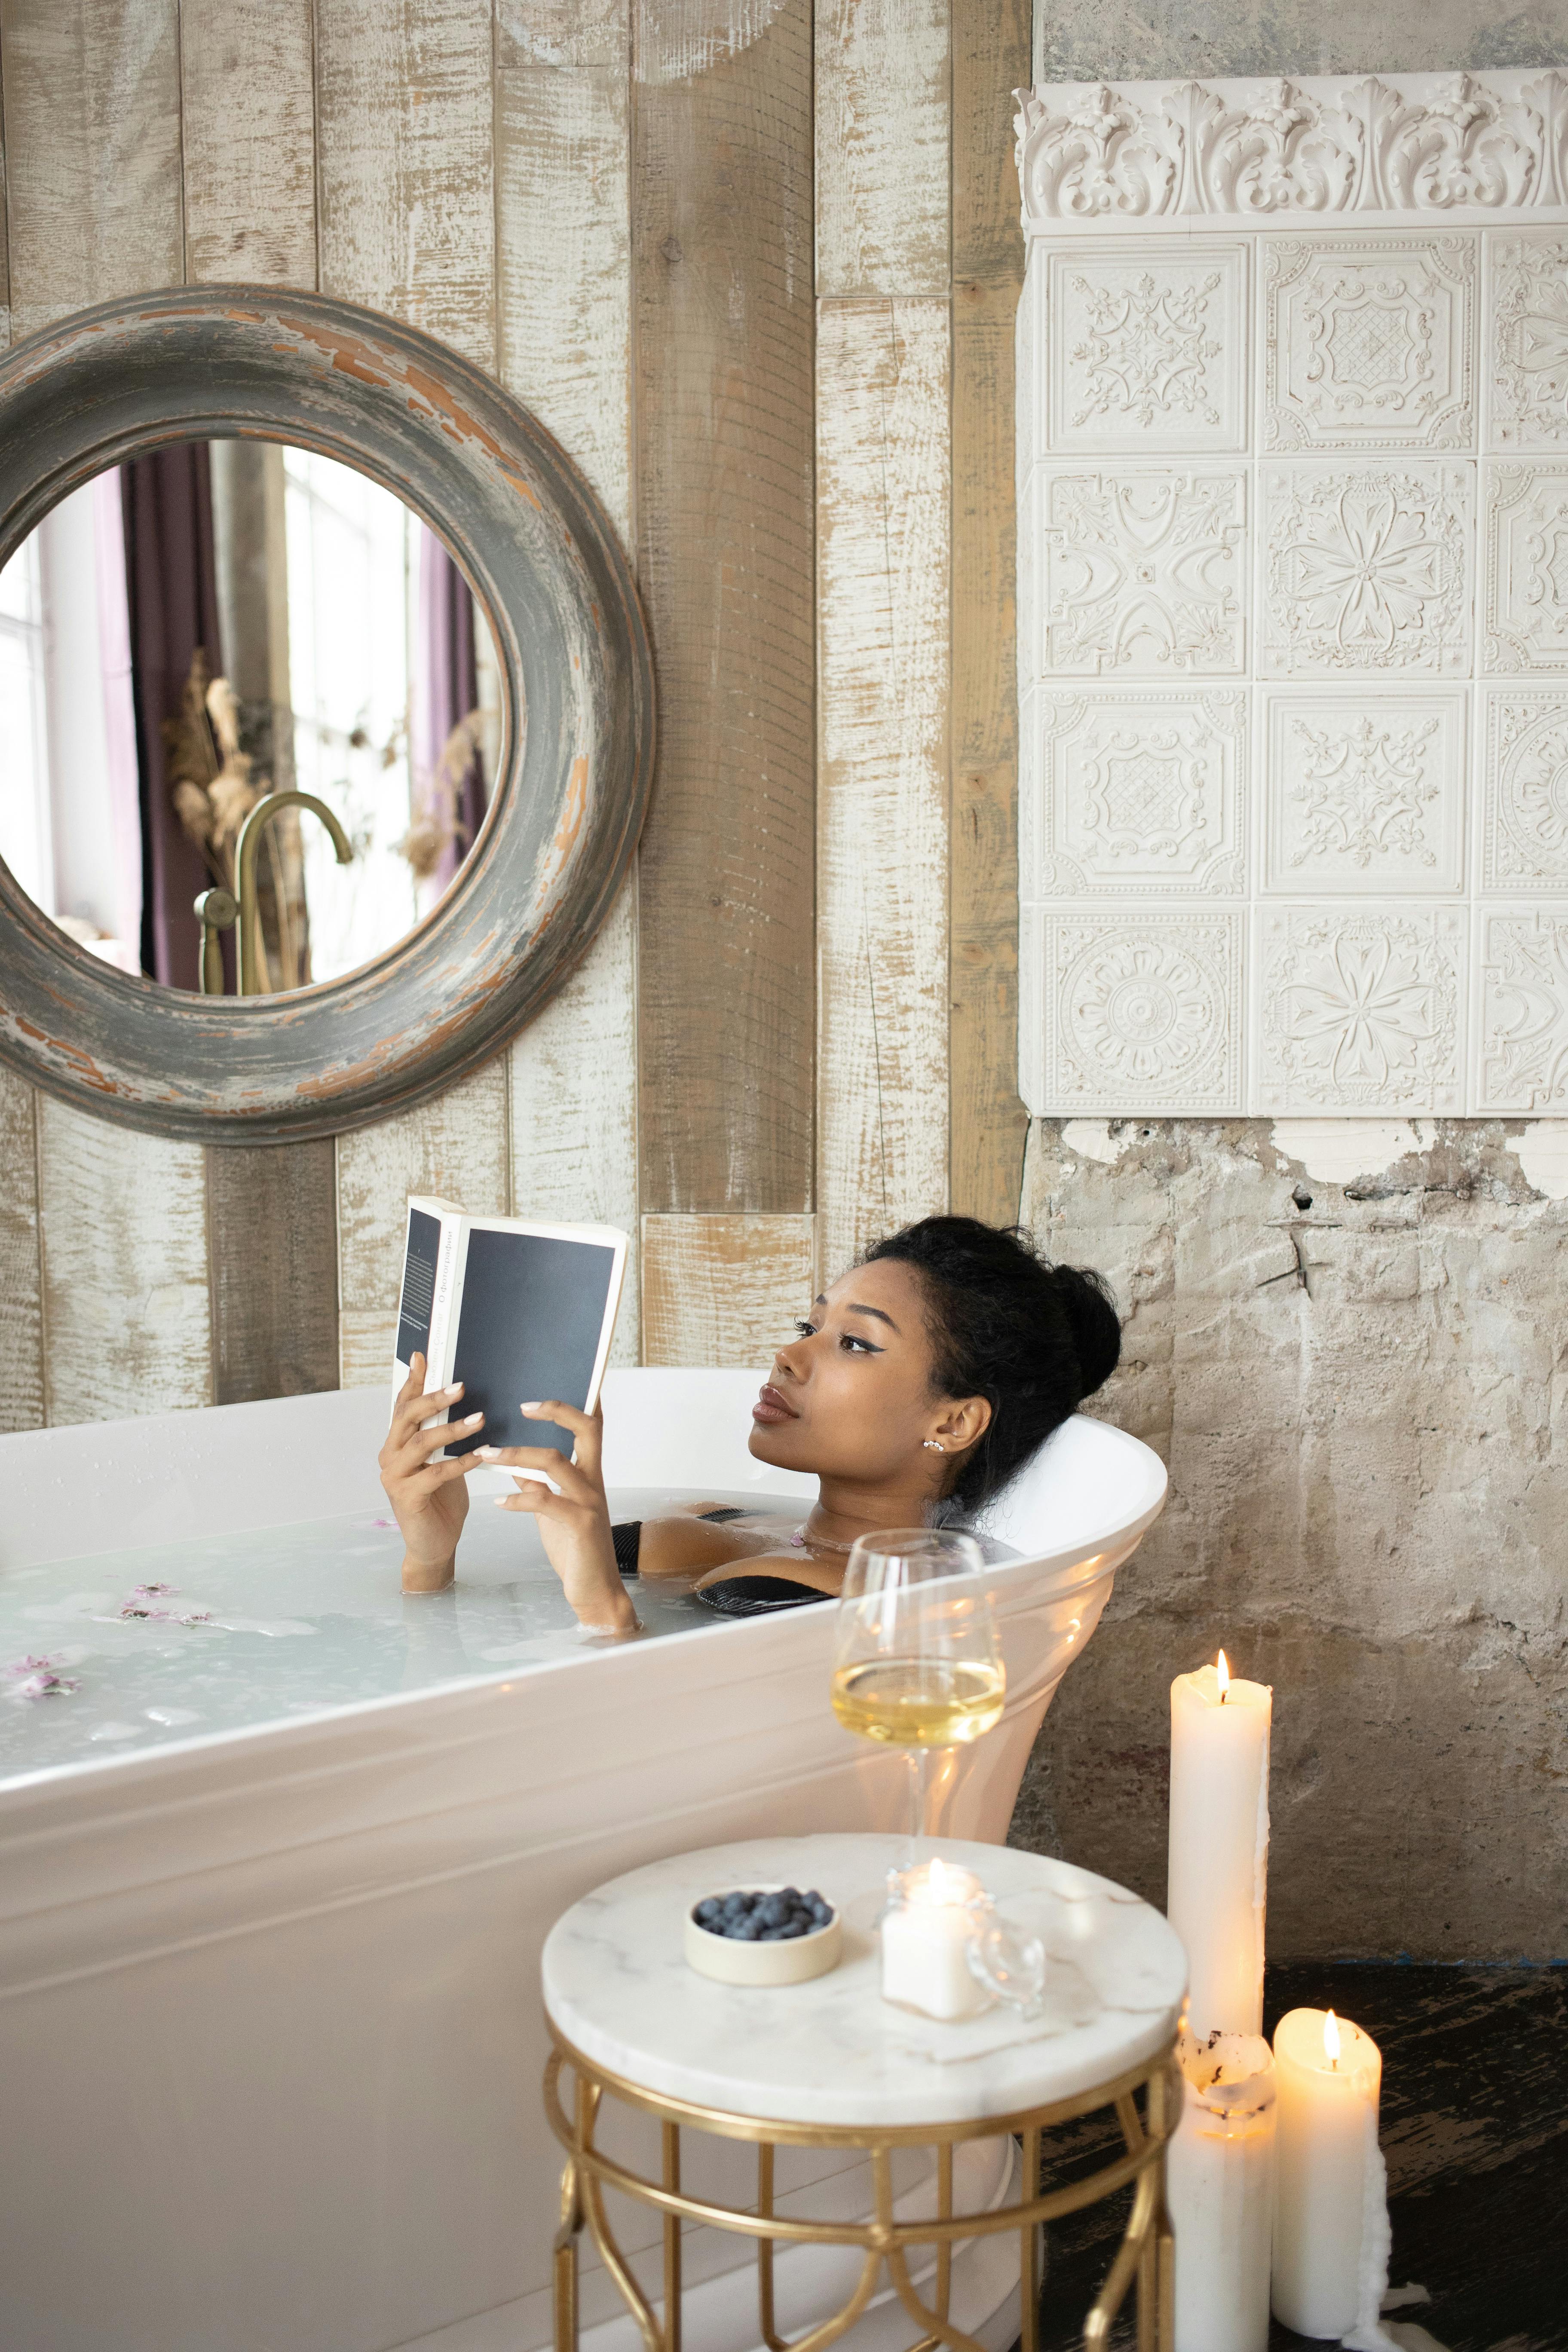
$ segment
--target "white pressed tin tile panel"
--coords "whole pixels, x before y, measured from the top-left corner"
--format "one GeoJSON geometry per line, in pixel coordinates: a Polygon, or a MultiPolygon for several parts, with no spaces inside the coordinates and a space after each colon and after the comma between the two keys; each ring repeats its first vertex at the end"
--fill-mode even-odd
{"type": "Polygon", "coordinates": [[[1568,707],[1560,689],[1488,688],[1481,748],[1481,888],[1488,893],[1568,893],[1568,707]]]}
{"type": "Polygon", "coordinates": [[[1243,911],[1150,908],[1121,914],[1100,907],[1071,909],[1051,906],[1038,910],[1037,1019],[1044,1088],[1062,1111],[1104,1109],[1173,1116],[1190,1108],[1213,1114],[1236,1113],[1243,1105],[1244,1005],[1242,1000],[1243,911]]]}
{"type": "Polygon", "coordinates": [[[1476,915],[1479,931],[1476,1014],[1478,1075],[1474,1108],[1480,1113],[1562,1112],[1568,1102],[1568,908],[1524,904],[1484,907],[1476,915]]]}
{"type": "Polygon", "coordinates": [[[1240,676],[1246,668],[1247,587],[1247,471],[1240,466],[1097,466],[1037,467],[1026,507],[1037,587],[1028,603],[1035,628],[1021,662],[1029,680],[1072,677],[1127,678],[1240,676]]]}
{"type": "Polygon", "coordinates": [[[1255,1106],[1259,1114],[1399,1110],[1405,1114],[1455,1115],[1464,1110],[1468,908],[1394,902],[1375,907],[1320,902],[1263,907],[1257,911],[1254,970],[1255,1106]]]}
{"type": "Polygon", "coordinates": [[[1568,677],[1568,72],[1049,87],[1020,95],[1019,165],[1029,257],[1019,319],[1022,1089],[1037,1113],[1426,1115],[1562,1109],[1568,1097],[1568,721],[1555,681],[1568,677]]]}
{"type": "Polygon", "coordinates": [[[1241,688],[1216,687],[1038,688],[1027,704],[1031,810],[1026,838],[1021,835],[1021,871],[1030,896],[1169,897],[1176,894],[1237,897],[1245,895],[1248,750],[1247,698],[1241,688]]]}
{"type": "Polygon", "coordinates": [[[1132,250],[1123,242],[1080,246],[1049,255],[1044,304],[1036,315],[1037,331],[1045,336],[1035,373],[1035,397],[1044,402],[1042,446],[1055,454],[1134,455],[1163,451],[1240,452],[1247,446],[1248,335],[1247,245],[1237,241],[1132,250]]]}
{"type": "Polygon", "coordinates": [[[1268,689],[1261,694],[1262,824],[1261,887],[1267,894],[1387,897],[1392,895],[1455,896],[1466,887],[1468,698],[1463,689],[1357,690],[1326,688],[1268,689]]]}
{"type": "Polygon", "coordinates": [[[1410,672],[1468,677],[1473,666],[1474,467],[1463,463],[1437,465],[1369,457],[1351,465],[1270,464],[1262,470],[1260,670],[1271,677],[1333,676],[1350,679],[1410,672]]]}
{"type": "Polygon", "coordinates": [[[1489,673],[1568,676],[1568,463],[1493,462],[1484,469],[1484,664],[1489,673]]]}
{"type": "Polygon", "coordinates": [[[1521,236],[1490,236],[1486,239],[1489,315],[1481,363],[1487,390],[1487,446],[1502,451],[1568,451],[1568,236],[1535,232],[1521,236]]]}

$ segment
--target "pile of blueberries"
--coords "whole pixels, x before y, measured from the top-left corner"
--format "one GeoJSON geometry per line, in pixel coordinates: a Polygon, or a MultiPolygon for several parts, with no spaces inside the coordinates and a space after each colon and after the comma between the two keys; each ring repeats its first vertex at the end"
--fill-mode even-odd
{"type": "Polygon", "coordinates": [[[828,1925],[833,1908],[816,1889],[804,1893],[791,1885],[779,1890],[733,1890],[723,1895],[706,1898],[695,1906],[692,1916],[708,1932],[734,1940],[783,1941],[807,1936],[828,1925]]]}

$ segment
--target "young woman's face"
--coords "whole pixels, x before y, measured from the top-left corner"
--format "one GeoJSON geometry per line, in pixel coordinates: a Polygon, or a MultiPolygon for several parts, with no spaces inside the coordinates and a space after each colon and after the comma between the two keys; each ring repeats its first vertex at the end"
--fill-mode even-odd
{"type": "Polygon", "coordinates": [[[780,1349],[755,1406],[749,1446],[752,1455],[775,1466],[876,1485],[941,1492],[953,1455],[967,1449],[990,1418],[984,1400],[953,1401],[934,1392],[933,1357],[920,1278],[906,1263],[881,1260],[852,1269],[819,1298],[794,1340],[780,1349]],[[926,1445],[930,1438],[944,1448],[941,1454],[926,1445]]]}

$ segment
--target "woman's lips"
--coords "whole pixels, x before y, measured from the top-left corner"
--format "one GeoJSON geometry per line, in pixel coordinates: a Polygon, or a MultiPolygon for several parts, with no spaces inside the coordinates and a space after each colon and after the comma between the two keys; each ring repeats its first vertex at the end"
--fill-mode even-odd
{"type": "Polygon", "coordinates": [[[770,1385],[764,1385],[752,1410],[752,1417],[755,1422],[766,1424],[775,1424],[799,1416],[777,1389],[770,1385]]]}

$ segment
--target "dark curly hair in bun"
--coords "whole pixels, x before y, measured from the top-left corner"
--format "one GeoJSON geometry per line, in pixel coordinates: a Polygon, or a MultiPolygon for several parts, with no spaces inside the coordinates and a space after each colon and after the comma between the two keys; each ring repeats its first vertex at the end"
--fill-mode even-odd
{"type": "Polygon", "coordinates": [[[1053,1264],[1040,1254],[1025,1228],[995,1228],[966,1216],[942,1215],[922,1218],[872,1245],[862,1263],[894,1260],[910,1265],[921,1281],[934,1355],[933,1381],[940,1393],[952,1397],[984,1396],[993,1407],[989,1429],[963,1459],[944,1500],[973,1514],[998,1494],[1048,1435],[1106,1381],[1120,1360],[1121,1328],[1109,1285],[1093,1270],[1053,1264]]]}

